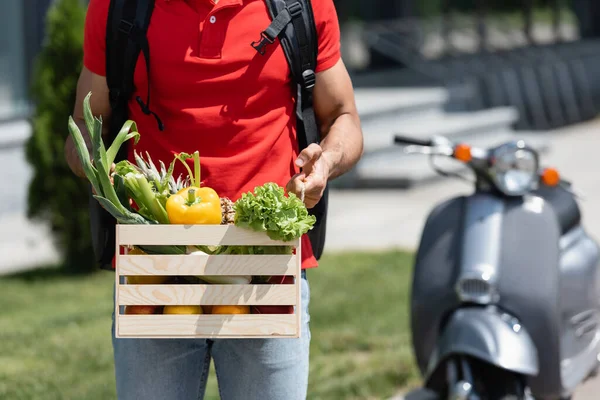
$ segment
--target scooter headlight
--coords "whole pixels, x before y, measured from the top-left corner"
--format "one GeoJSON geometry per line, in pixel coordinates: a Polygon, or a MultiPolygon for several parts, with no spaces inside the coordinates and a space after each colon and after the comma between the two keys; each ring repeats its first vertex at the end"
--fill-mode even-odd
{"type": "Polygon", "coordinates": [[[526,146],[523,141],[519,141],[502,145],[493,150],[490,168],[490,174],[497,188],[505,194],[511,196],[518,196],[523,195],[530,190],[537,179],[539,162],[537,154],[534,150],[526,146]]]}

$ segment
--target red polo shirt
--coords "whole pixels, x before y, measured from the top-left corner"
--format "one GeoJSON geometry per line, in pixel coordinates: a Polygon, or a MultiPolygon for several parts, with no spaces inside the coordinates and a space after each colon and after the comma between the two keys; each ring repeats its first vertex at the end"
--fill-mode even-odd
{"type": "MultiPolygon", "coordinates": [[[[235,201],[241,194],[272,180],[284,187],[297,171],[294,162],[298,153],[295,124],[295,107],[288,64],[279,42],[269,45],[265,55],[261,55],[250,45],[271,22],[264,0],[219,0],[216,5],[212,0],[157,0],[148,32],[150,50],[151,100],[150,107],[163,121],[165,129],[160,132],[153,116],[144,114],[134,99],[139,95],[145,102],[148,79],[144,58],[140,55],[134,76],[135,92],[129,104],[130,118],[137,123],[141,138],[136,148],[140,152],[149,152],[154,162],[171,162],[175,153],[200,151],[202,184],[235,201]]],[[[94,73],[105,76],[105,32],[110,0],[90,0],[86,19],[84,47],[84,65],[94,73]]],[[[340,58],[340,32],[333,0],[312,0],[319,41],[318,72],[331,68],[340,58]]],[[[303,269],[318,266],[306,235],[303,239],[303,269]]],[[[185,172],[183,166],[177,165],[176,174],[185,172]]]]}

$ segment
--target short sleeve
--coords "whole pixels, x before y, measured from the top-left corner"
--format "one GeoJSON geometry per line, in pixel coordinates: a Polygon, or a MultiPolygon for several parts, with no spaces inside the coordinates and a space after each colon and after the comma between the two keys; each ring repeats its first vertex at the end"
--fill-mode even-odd
{"type": "Polygon", "coordinates": [[[110,0],[90,0],[88,6],[86,15],[84,33],[83,60],[84,66],[92,72],[98,75],[105,76],[106,74],[105,56],[106,44],[106,23],[107,23],[110,0]]]}
{"type": "Polygon", "coordinates": [[[312,0],[314,16],[318,38],[318,52],[316,72],[321,72],[332,67],[338,62],[341,57],[340,28],[337,12],[333,0],[312,0]]]}

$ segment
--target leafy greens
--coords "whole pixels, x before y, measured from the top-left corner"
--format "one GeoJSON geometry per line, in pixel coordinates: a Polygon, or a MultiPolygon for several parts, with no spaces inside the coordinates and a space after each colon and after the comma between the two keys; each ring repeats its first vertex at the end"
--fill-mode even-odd
{"type": "Polygon", "coordinates": [[[266,233],[272,240],[289,241],[297,239],[312,229],[316,221],[316,217],[309,214],[304,204],[294,193],[290,193],[286,196],[283,188],[274,183],[270,182],[254,188],[254,193],[244,193],[234,204],[235,212],[235,224],[240,227],[266,233]]]}

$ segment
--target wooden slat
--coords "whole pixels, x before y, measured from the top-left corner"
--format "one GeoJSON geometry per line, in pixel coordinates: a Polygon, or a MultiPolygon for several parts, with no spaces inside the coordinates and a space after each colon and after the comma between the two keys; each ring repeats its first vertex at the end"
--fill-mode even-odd
{"type": "MultiPolygon", "coordinates": [[[[303,305],[301,295],[301,282],[300,275],[298,275],[298,278],[294,280],[294,283],[296,291],[296,303],[297,309],[301,310],[303,305]]],[[[301,269],[302,261],[301,256],[298,256],[297,259],[297,265],[296,267],[299,274],[301,273],[301,269]]],[[[296,312],[296,325],[301,327],[301,312],[296,312]]],[[[302,249],[302,245],[300,241],[296,250],[297,254],[301,255],[302,249]]]]}
{"type": "Polygon", "coordinates": [[[219,255],[215,256],[199,255],[120,255],[118,261],[117,271],[119,275],[157,275],[161,276],[210,275],[291,275],[296,276],[298,272],[296,255],[219,255]]]}
{"type": "Polygon", "coordinates": [[[219,285],[180,285],[119,285],[118,290],[119,305],[296,305],[297,296],[295,285],[290,284],[282,285],[237,285],[233,284],[219,285]]]}
{"type": "Polygon", "coordinates": [[[195,337],[208,338],[277,337],[299,337],[299,328],[296,324],[295,315],[291,314],[278,315],[272,314],[244,314],[242,315],[118,315],[119,329],[116,333],[116,337],[148,337],[155,338],[166,337],[191,338],[195,337]]]}
{"type": "Polygon", "coordinates": [[[120,225],[116,226],[119,232],[119,245],[229,245],[264,246],[273,245],[298,246],[299,240],[287,242],[271,240],[265,233],[257,232],[231,225],[172,225],[168,224],[162,225],[120,225]]]}

